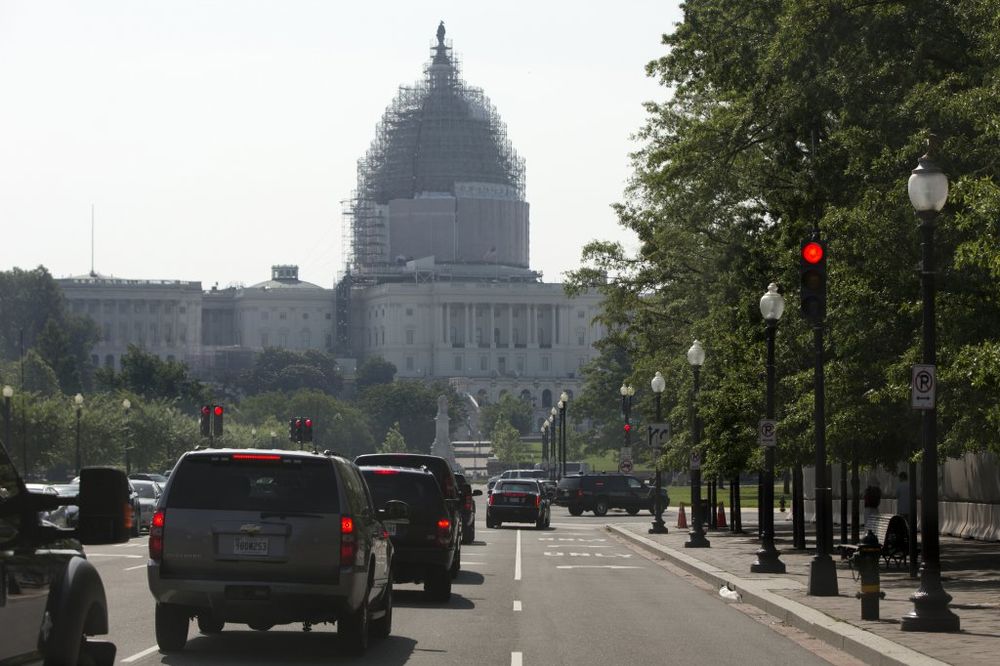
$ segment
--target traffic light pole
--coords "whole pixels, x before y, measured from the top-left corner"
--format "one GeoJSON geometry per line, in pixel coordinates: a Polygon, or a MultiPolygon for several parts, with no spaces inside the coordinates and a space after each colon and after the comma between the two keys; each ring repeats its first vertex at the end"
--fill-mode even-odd
{"type": "Polygon", "coordinates": [[[815,466],[816,554],[810,563],[808,585],[808,594],[812,596],[838,596],[839,592],[835,564],[829,552],[832,544],[832,500],[827,473],[827,466],[825,446],[825,410],[823,331],[823,323],[821,317],[813,324],[815,361],[814,380],[814,421],[816,457],[815,466]]]}

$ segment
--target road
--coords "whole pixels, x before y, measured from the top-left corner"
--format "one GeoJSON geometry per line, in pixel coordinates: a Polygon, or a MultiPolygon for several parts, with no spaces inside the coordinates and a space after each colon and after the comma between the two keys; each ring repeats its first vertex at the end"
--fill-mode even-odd
{"type": "Polygon", "coordinates": [[[105,580],[110,608],[111,639],[118,645],[118,664],[249,664],[362,663],[384,666],[462,664],[481,666],[504,666],[605,664],[728,663],[733,661],[804,666],[830,663],[723,601],[716,593],[699,588],[615,539],[602,528],[607,522],[635,518],[621,515],[571,517],[563,508],[554,508],[551,529],[538,531],[530,525],[485,529],[485,507],[480,500],[476,543],[463,547],[463,570],[456,580],[451,601],[446,606],[425,601],[420,586],[402,584],[396,587],[393,635],[385,641],[374,642],[363,659],[340,654],[334,626],[320,625],[305,634],[297,624],[258,633],[240,625],[228,625],[222,634],[202,637],[193,621],[184,652],[164,656],[155,647],[152,603],[145,577],[146,537],[136,538],[125,544],[92,548],[87,552],[105,580]]]}

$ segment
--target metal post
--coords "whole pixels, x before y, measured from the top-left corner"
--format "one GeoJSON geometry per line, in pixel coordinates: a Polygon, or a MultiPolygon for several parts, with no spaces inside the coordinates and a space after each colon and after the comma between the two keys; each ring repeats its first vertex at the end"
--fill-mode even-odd
{"type": "Polygon", "coordinates": [[[859,500],[860,483],[859,474],[859,467],[856,442],[852,442],[852,449],[851,478],[851,543],[856,544],[860,541],[859,519],[860,521],[859,500]]]}
{"type": "Polygon", "coordinates": [[[840,492],[841,514],[841,543],[844,544],[848,543],[848,513],[847,490],[847,462],[842,460],[840,468],[840,492]]]}
{"type": "MultiPolygon", "coordinates": [[[[664,534],[669,532],[662,518],[663,508],[661,502],[662,476],[660,465],[661,448],[657,447],[654,451],[655,481],[653,505],[654,518],[649,533],[654,534],[664,534]]],[[[662,418],[661,403],[661,395],[658,390],[655,394],[655,418],[657,423],[660,423],[662,418]]]]}
{"type": "MultiPolygon", "coordinates": [[[[761,546],[756,555],[756,560],[750,567],[751,571],[757,573],[786,573],[786,567],[775,547],[774,540],[774,503],[773,499],[774,479],[774,446],[765,446],[765,465],[762,477],[762,513],[761,546]]],[[[774,346],[777,320],[769,318],[766,322],[767,362],[766,373],[767,378],[766,401],[766,420],[774,419],[775,413],[775,375],[774,346]]]]}
{"type": "Polygon", "coordinates": [[[79,475],[82,468],[81,445],[81,423],[82,407],[78,405],[76,408],[76,429],[75,452],[75,464],[76,474],[79,475]]]}
{"type": "Polygon", "coordinates": [[[11,435],[11,396],[7,394],[12,391],[7,390],[11,387],[4,386],[4,443],[8,448],[12,448],[11,435]]]}
{"type": "Polygon", "coordinates": [[[563,405],[560,411],[560,438],[561,460],[561,477],[566,475],[567,452],[566,429],[566,412],[567,406],[564,400],[563,405]]]}
{"type": "Polygon", "coordinates": [[[908,467],[908,476],[909,494],[907,511],[908,515],[908,562],[909,576],[917,579],[919,570],[919,560],[917,544],[917,466],[911,455],[908,467]]]}
{"type": "MultiPolygon", "coordinates": [[[[901,629],[905,631],[921,631],[956,632],[960,630],[960,619],[947,607],[952,598],[942,587],[940,572],[940,551],[938,513],[938,466],[936,428],[936,408],[922,409],[922,488],[921,521],[922,525],[920,589],[910,597],[915,608],[901,619],[901,629]]],[[[921,273],[923,308],[923,363],[930,365],[936,364],[935,335],[935,293],[933,248],[935,211],[920,212],[922,239],[922,258],[921,273]]],[[[911,506],[916,494],[911,492],[911,506]]]]}
{"type": "Polygon", "coordinates": [[[796,464],[793,469],[793,548],[799,550],[805,550],[806,546],[804,516],[804,508],[803,469],[801,464],[796,464]]]}
{"type": "MultiPolygon", "coordinates": [[[[697,469],[690,469],[691,481],[691,494],[692,514],[691,527],[689,533],[689,539],[684,543],[684,547],[693,548],[710,547],[710,541],[706,539],[702,525],[701,478],[700,463],[697,469]]],[[[692,365],[694,384],[691,403],[693,452],[700,454],[700,421],[698,413],[697,401],[699,392],[700,366],[692,365]]]]}
{"type": "Polygon", "coordinates": [[[835,563],[830,555],[832,536],[832,507],[827,468],[825,444],[825,417],[824,404],[825,400],[823,358],[823,331],[822,322],[816,322],[813,327],[814,337],[815,368],[814,373],[815,392],[814,415],[815,443],[816,454],[815,459],[816,552],[809,566],[808,594],[812,596],[837,596],[839,592],[835,563]]]}

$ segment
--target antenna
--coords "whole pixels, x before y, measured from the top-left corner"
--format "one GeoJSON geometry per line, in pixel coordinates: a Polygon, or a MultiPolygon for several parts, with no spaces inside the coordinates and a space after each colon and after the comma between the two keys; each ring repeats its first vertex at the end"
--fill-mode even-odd
{"type": "Polygon", "coordinates": [[[92,202],[91,207],[91,262],[90,277],[96,277],[94,266],[94,230],[95,226],[94,205],[92,202]]]}

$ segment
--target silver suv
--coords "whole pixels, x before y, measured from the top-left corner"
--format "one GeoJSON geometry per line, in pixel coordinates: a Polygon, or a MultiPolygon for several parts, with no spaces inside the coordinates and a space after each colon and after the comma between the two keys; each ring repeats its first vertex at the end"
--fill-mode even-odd
{"type": "Polygon", "coordinates": [[[149,541],[148,585],[156,602],[155,629],[158,646],[164,652],[181,650],[186,643],[190,619],[194,617],[202,634],[221,632],[225,623],[243,623],[263,632],[275,625],[302,622],[304,631],[313,623],[336,622],[340,639],[346,650],[360,655],[368,646],[369,630],[381,638],[390,635],[392,615],[391,544],[380,520],[405,518],[407,506],[399,501],[376,512],[366,483],[353,463],[337,456],[296,451],[213,449],[188,452],[179,460],[168,481],[152,520],[149,541]]]}

